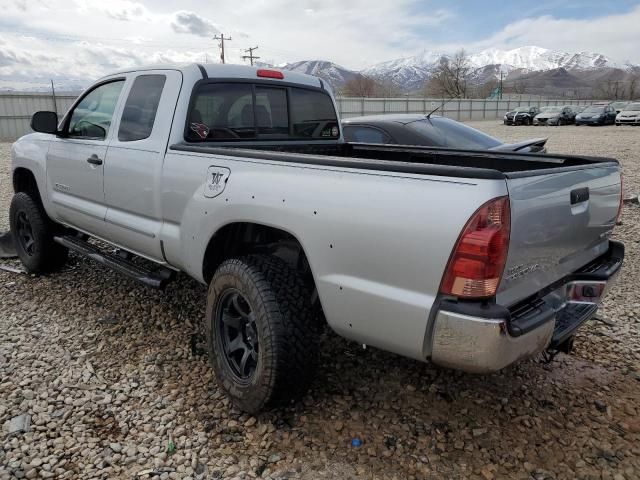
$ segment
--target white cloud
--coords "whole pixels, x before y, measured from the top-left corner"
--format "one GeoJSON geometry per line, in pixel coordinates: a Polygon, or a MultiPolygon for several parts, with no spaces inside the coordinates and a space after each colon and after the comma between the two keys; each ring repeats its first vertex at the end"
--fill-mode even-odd
{"type": "Polygon", "coordinates": [[[76,0],[80,13],[97,14],[104,14],[113,19],[122,21],[147,20],[152,16],[149,10],[142,4],[138,2],[129,0],[76,0]]]}
{"type": "Polygon", "coordinates": [[[176,33],[189,34],[210,38],[214,35],[220,33],[219,27],[209,20],[201,16],[194,12],[186,11],[180,11],[174,13],[174,18],[171,22],[171,27],[176,33]]]}
{"type": "Polygon", "coordinates": [[[422,50],[453,51],[463,46],[471,53],[488,47],[509,48],[532,44],[554,49],[573,51],[589,50],[603,53],[617,60],[631,60],[640,63],[637,28],[640,23],[640,5],[626,15],[613,15],[585,20],[564,20],[546,16],[518,20],[486,38],[464,44],[428,42],[432,32],[448,28],[455,33],[456,20],[447,8],[427,8],[433,0],[349,0],[219,0],[214,3],[197,0],[182,0],[179,12],[175,8],[175,3],[162,0],[0,0],[0,79],[57,78],[69,77],[94,79],[118,67],[152,63],[215,60],[219,57],[218,44],[211,37],[221,32],[234,40],[224,43],[228,62],[241,63],[245,48],[259,45],[257,53],[263,60],[277,63],[311,59],[327,59],[350,68],[359,69],[381,61],[411,55],[422,50]]]}

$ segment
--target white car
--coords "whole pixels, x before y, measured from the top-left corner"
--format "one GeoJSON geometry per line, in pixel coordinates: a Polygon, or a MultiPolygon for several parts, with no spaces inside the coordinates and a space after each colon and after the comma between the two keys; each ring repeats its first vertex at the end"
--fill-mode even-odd
{"type": "Polygon", "coordinates": [[[624,124],[631,125],[640,125],[640,102],[632,102],[625,107],[616,117],[615,123],[617,127],[624,124]]]}

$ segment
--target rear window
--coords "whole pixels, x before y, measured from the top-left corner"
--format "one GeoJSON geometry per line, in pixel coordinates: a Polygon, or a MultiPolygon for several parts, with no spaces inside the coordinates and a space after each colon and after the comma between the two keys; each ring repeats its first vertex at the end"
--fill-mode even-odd
{"type": "Polygon", "coordinates": [[[408,125],[430,141],[434,145],[441,147],[458,148],[473,150],[484,150],[502,145],[501,141],[486,134],[480,131],[458,122],[441,117],[434,117],[432,118],[409,123],[408,125]]]}
{"type": "Polygon", "coordinates": [[[415,130],[430,141],[435,146],[464,149],[477,149],[481,150],[488,149],[502,145],[501,141],[482,132],[461,123],[440,117],[434,117],[434,118],[416,121],[407,125],[415,130]]]}
{"type": "Polygon", "coordinates": [[[234,141],[246,139],[274,140],[291,139],[337,139],[339,135],[338,121],[331,97],[325,92],[295,87],[260,84],[238,83],[206,83],[197,88],[189,112],[185,134],[186,140],[191,142],[220,141],[234,141]]]}

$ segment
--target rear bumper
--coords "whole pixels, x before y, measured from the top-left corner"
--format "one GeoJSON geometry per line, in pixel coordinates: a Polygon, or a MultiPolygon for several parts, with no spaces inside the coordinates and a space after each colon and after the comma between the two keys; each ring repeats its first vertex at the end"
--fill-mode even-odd
{"type": "Polygon", "coordinates": [[[535,296],[509,309],[495,304],[485,304],[470,302],[442,301],[435,319],[432,338],[431,360],[436,364],[473,373],[490,373],[501,369],[521,359],[531,356],[548,348],[554,349],[573,336],[576,330],[596,312],[599,304],[614,283],[623,262],[624,246],[620,243],[611,241],[609,250],[605,254],[568,277],[540,292],[535,296]]]}
{"type": "Polygon", "coordinates": [[[602,119],[588,119],[586,120],[576,120],[575,123],[577,125],[604,125],[606,120],[602,119]]]}

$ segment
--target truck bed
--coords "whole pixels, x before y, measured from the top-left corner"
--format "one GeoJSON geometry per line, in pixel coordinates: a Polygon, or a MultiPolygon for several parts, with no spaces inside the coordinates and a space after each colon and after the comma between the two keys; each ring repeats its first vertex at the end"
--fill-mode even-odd
{"type": "Polygon", "coordinates": [[[618,165],[617,160],[610,158],[564,155],[521,153],[450,149],[434,147],[388,145],[356,143],[332,144],[300,144],[292,143],[275,145],[266,143],[218,144],[213,145],[191,144],[185,142],[171,145],[172,150],[260,159],[296,163],[398,172],[470,178],[504,179],[540,175],[542,170],[549,173],[590,167],[609,163],[618,165]]]}

